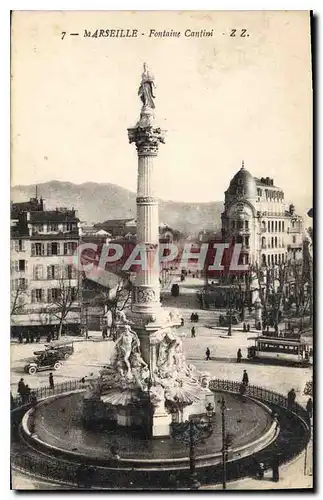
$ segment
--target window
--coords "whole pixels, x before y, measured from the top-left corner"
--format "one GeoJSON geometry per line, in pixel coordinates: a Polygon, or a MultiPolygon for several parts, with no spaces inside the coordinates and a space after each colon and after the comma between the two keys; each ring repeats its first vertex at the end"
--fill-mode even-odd
{"type": "Polygon", "coordinates": [[[239,229],[243,229],[243,221],[242,220],[238,220],[237,223],[238,230],[239,229]]]}
{"type": "Polygon", "coordinates": [[[32,243],[31,250],[31,255],[34,256],[40,256],[44,255],[44,243],[32,243]]]}
{"type": "Polygon", "coordinates": [[[25,241],[23,240],[14,240],[14,248],[16,252],[21,252],[26,250],[25,243],[25,241]]]}
{"type": "Polygon", "coordinates": [[[48,265],[47,268],[47,279],[53,280],[54,279],[58,279],[60,278],[59,273],[59,269],[60,271],[59,265],[48,265]]]}
{"type": "Polygon", "coordinates": [[[279,221],[278,225],[278,229],[280,233],[281,231],[281,221],[279,221]]]}
{"type": "Polygon", "coordinates": [[[48,256],[55,255],[59,255],[60,253],[60,244],[57,242],[49,242],[51,243],[47,243],[47,254],[48,256]]]}
{"type": "Polygon", "coordinates": [[[71,299],[73,302],[77,300],[78,298],[78,291],[76,287],[72,287],[71,290],[71,299]]]}
{"type": "Polygon", "coordinates": [[[296,237],[295,234],[292,238],[292,243],[296,243],[296,237]]]}
{"type": "Polygon", "coordinates": [[[64,255],[73,255],[75,252],[77,248],[77,243],[75,242],[68,242],[64,243],[64,255]]]}
{"type": "Polygon", "coordinates": [[[21,278],[17,279],[13,279],[12,282],[12,290],[26,290],[27,288],[28,283],[26,278],[21,278]]]}
{"type": "Polygon", "coordinates": [[[275,232],[277,232],[278,228],[278,224],[276,220],[275,222],[275,232]]]}
{"type": "Polygon", "coordinates": [[[58,288],[51,288],[53,289],[48,289],[48,301],[49,303],[54,302],[59,300],[60,296],[60,289],[58,288]]]}
{"type": "Polygon", "coordinates": [[[271,228],[270,221],[268,221],[268,222],[268,231],[269,233],[271,228]]]}
{"type": "Polygon", "coordinates": [[[245,243],[246,247],[249,247],[249,237],[247,237],[249,236],[245,237],[245,243]]]}
{"type": "Polygon", "coordinates": [[[58,232],[58,224],[56,223],[50,223],[48,227],[49,232],[58,232]]]}
{"type": "Polygon", "coordinates": [[[43,265],[39,264],[38,265],[34,265],[33,272],[34,281],[35,280],[42,280],[43,278],[43,265]]]}
{"type": "Polygon", "coordinates": [[[71,231],[76,230],[76,224],[71,222],[68,222],[66,225],[66,231],[71,231]]]}
{"type": "Polygon", "coordinates": [[[284,221],[282,221],[282,232],[284,232],[284,221]]]}
{"type": "Polygon", "coordinates": [[[76,277],[76,271],[75,267],[71,264],[70,264],[66,266],[66,275],[67,279],[75,279],[76,277]]]}
{"type": "Polygon", "coordinates": [[[35,303],[44,302],[45,298],[45,291],[42,289],[33,289],[32,292],[32,303],[35,303]]]}
{"type": "Polygon", "coordinates": [[[245,220],[245,229],[248,230],[249,226],[249,221],[247,220],[245,220]]]}
{"type": "Polygon", "coordinates": [[[18,261],[19,265],[18,263],[19,269],[19,271],[23,271],[23,273],[26,269],[26,261],[24,260],[20,260],[18,261]]]}

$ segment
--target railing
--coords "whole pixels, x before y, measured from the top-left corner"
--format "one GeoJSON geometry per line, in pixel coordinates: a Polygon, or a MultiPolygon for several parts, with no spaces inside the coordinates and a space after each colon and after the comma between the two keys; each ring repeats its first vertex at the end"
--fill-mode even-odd
{"type": "MultiPolygon", "coordinates": [[[[88,465],[85,459],[83,464],[61,461],[53,456],[39,457],[36,451],[29,447],[18,438],[14,443],[11,456],[12,464],[19,469],[26,470],[40,477],[61,483],[66,483],[71,486],[75,485],[85,488],[115,488],[115,486],[132,489],[133,481],[151,485],[156,482],[155,476],[148,476],[145,471],[141,476],[139,471],[128,471],[126,475],[122,469],[118,470],[118,465],[113,458],[107,466],[111,468],[109,476],[106,468],[88,465]]],[[[286,397],[280,394],[262,387],[252,385],[247,387],[246,394],[260,400],[266,401],[275,406],[291,410],[307,422],[307,413],[305,409],[296,403],[291,408],[286,397]]],[[[298,436],[296,429],[296,442],[288,435],[289,429],[293,429],[296,422],[287,415],[287,419],[282,415],[282,421],[286,420],[288,429],[285,437],[278,445],[279,449],[283,450],[284,460],[293,458],[308,444],[308,431],[298,436]],[[286,447],[286,436],[290,439],[286,447]]],[[[83,383],[77,380],[67,382],[56,385],[53,390],[48,387],[40,388],[35,392],[40,399],[50,395],[81,389],[87,386],[88,380],[83,383]]],[[[216,391],[221,390],[239,393],[240,382],[225,380],[215,379],[210,381],[210,389],[216,391]]],[[[228,466],[228,478],[236,479],[249,474],[251,465],[247,457],[236,470],[234,463],[228,466]]],[[[262,451],[257,456],[260,461],[270,463],[273,453],[277,452],[276,440],[272,447],[262,451]]],[[[212,483],[221,481],[221,477],[215,477],[216,472],[212,467],[212,473],[206,481],[212,483]]],[[[163,477],[163,484],[170,480],[169,471],[165,471],[163,477]]]]}
{"type": "Polygon", "coordinates": [[[51,388],[48,386],[33,390],[28,396],[19,396],[12,398],[11,403],[11,408],[13,409],[36,402],[38,400],[43,399],[47,397],[81,389],[86,389],[89,384],[89,379],[87,378],[84,383],[80,380],[73,380],[65,382],[59,384],[55,384],[54,388],[51,388]]]}
{"type": "MultiPolygon", "coordinates": [[[[278,405],[284,408],[292,411],[300,417],[307,423],[308,416],[307,412],[302,406],[295,402],[291,407],[288,403],[288,399],[283,395],[270,390],[266,389],[262,387],[251,385],[247,386],[246,394],[252,397],[278,405]]],[[[241,382],[217,379],[213,379],[210,383],[210,389],[215,391],[218,390],[230,391],[232,392],[239,393],[241,382]]]]}

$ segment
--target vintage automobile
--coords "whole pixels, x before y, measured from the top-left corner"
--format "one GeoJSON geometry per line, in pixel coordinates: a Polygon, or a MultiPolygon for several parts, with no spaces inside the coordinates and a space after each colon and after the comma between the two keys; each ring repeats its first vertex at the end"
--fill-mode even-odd
{"type": "Polygon", "coordinates": [[[30,362],[25,365],[24,370],[28,374],[33,375],[40,371],[53,370],[51,369],[58,370],[61,368],[62,364],[59,352],[50,351],[44,350],[46,351],[37,351],[33,354],[35,354],[35,360],[30,362]]]}
{"type": "Polygon", "coordinates": [[[63,359],[67,360],[74,352],[74,345],[73,341],[67,340],[58,340],[45,344],[45,347],[46,351],[52,351],[59,354],[59,359],[63,360],[63,359]]]}

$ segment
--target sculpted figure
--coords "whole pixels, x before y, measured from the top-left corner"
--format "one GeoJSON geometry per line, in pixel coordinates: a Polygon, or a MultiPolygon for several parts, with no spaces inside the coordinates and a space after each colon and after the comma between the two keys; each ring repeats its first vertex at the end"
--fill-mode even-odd
{"type": "Polygon", "coordinates": [[[122,373],[122,362],[125,364],[127,371],[126,375],[130,378],[132,378],[131,371],[131,366],[129,360],[131,354],[133,350],[137,350],[140,346],[140,342],[138,337],[136,333],[129,327],[131,326],[127,324],[123,326],[123,331],[116,341],[115,345],[117,350],[118,356],[117,366],[121,375],[122,373]]]}
{"type": "Polygon", "coordinates": [[[150,374],[148,366],[142,357],[139,351],[134,351],[136,352],[132,352],[130,359],[132,374],[137,384],[143,392],[147,391],[148,385],[149,374],[150,374]]]}
{"type": "Polygon", "coordinates": [[[154,91],[155,85],[153,76],[149,72],[146,63],[144,63],[144,70],[142,74],[142,78],[140,86],[138,91],[138,95],[139,95],[144,107],[148,107],[154,109],[155,105],[153,99],[155,98],[154,91]]]}

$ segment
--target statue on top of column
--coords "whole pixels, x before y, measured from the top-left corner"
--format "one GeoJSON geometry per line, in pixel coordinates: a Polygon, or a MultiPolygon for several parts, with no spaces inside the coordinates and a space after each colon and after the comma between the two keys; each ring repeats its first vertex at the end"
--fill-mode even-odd
{"type": "Polygon", "coordinates": [[[142,78],[138,93],[143,104],[143,107],[154,109],[155,105],[153,99],[155,98],[154,91],[155,87],[154,77],[150,74],[146,63],[143,64],[144,70],[142,74],[142,78]]]}

